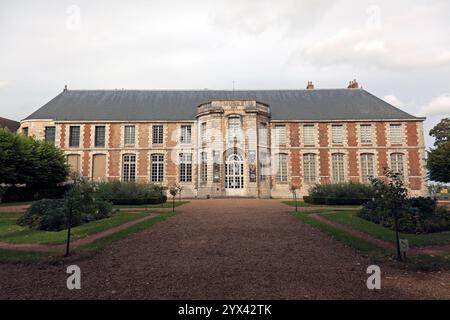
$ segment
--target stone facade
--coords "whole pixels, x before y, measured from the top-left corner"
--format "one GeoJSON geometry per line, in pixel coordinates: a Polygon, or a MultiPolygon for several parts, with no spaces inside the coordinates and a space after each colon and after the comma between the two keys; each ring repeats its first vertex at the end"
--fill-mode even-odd
{"type": "Polygon", "coordinates": [[[404,177],[413,195],[426,195],[425,150],[422,119],[411,120],[329,121],[312,122],[299,119],[271,120],[270,107],[259,101],[240,101],[211,101],[199,106],[196,119],[185,121],[139,121],[135,122],[113,121],[86,121],[82,122],[42,120],[27,120],[22,122],[19,131],[28,127],[28,134],[44,140],[46,127],[55,127],[55,145],[59,146],[70,159],[71,163],[78,163],[77,169],[85,178],[102,177],[106,180],[129,180],[141,183],[160,183],[167,186],[178,184],[183,186],[182,197],[223,197],[290,198],[289,184],[296,184],[300,189],[300,196],[307,195],[309,187],[316,183],[328,184],[337,181],[363,182],[363,169],[374,176],[381,176],[386,166],[392,167],[394,159],[397,166],[402,166],[404,177]],[[401,141],[391,142],[391,125],[400,125],[401,141]],[[70,146],[71,127],[79,127],[79,144],[70,146]],[[96,131],[99,126],[104,127],[104,145],[96,146],[96,131]],[[162,126],[163,142],[153,140],[154,126],[162,126]],[[132,143],[126,143],[126,126],[133,126],[134,138],[132,143]],[[93,159],[97,155],[106,155],[97,160],[106,161],[95,168],[93,159]],[[154,155],[162,155],[162,171],[154,155]],[[362,137],[362,127],[367,131],[363,142],[362,137]]]}

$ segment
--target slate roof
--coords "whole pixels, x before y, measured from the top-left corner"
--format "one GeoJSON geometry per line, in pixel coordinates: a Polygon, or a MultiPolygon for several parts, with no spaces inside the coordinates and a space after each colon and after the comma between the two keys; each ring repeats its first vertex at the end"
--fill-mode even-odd
{"type": "Polygon", "coordinates": [[[18,130],[20,126],[20,122],[19,122],[5,118],[0,117],[0,128],[7,128],[11,131],[15,132],[18,130]]]}
{"type": "Polygon", "coordinates": [[[190,120],[195,119],[197,106],[203,103],[216,100],[255,100],[269,105],[273,120],[370,120],[383,119],[408,120],[417,118],[391,105],[362,89],[323,89],[319,90],[266,90],[244,91],[222,91],[208,90],[186,91],[142,90],[66,90],[25,119],[51,119],[63,121],[117,120],[121,121],[158,120],[190,120]]]}

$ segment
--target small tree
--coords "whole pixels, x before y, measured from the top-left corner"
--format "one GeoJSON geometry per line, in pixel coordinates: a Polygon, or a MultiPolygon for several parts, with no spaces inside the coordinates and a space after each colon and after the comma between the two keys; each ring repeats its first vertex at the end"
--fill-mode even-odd
{"type": "Polygon", "coordinates": [[[430,136],[435,137],[435,148],[431,148],[428,152],[427,167],[429,172],[429,176],[430,180],[446,183],[450,183],[450,118],[445,118],[437,125],[430,131],[430,136]]]}
{"type": "Polygon", "coordinates": [[[399,261],[402,261],[400,246],[399,230],[399,219],[401,218],[406,200],[408,196],[408,192],[404,184],[402,174],[397,172],[395,172],[388,168],[386,168],[384,172],[387,182],[380,179],[372,179],[371,182],[375,192],[375,196],[376,200],[380,201],[386,209],[388,213],[394,220],[394,225],[396,234],[397,250],[397,257],[399,261]]]}
{"type": "Polygon", "coordinates": [[[170,193],[172,197],[173,211],[174,213],[175,209],[175,198],[178,192],[178,190],[177,186],[173,186],[169,189],[169,193],[170,193]]]}
{"type": "Polygon", "coordinates": [[[181,203],[181,197],[182,191],[184,188],[182,185],[178,184],[177,183],[176,187],[179,194],[179,200],[181,203]]]}
{"type": "Polygon", "coordinates": [[[290,190],[293,196],[293,197],[295,204],[296,212],[298,212],[298,208],[297,195],[297,191],[299,188],[298,186],[294,184],[290,184],[290,190]]]}

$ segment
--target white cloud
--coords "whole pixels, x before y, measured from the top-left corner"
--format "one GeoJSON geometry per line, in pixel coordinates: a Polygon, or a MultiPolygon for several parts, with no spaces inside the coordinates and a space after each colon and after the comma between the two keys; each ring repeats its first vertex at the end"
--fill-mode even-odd
{"type": "Polygon", "coordinates": [[[384,100],[388,103],[394,106],[399,108],[403,108],[405,105],[400,99],[393,95],[386,95],[385,97],[384,95],[384,100]]]}
{"type": "Polygon", "coordinates": [[[425,106],[421,109],[420,114],[422,116],[450,116],[450,94],[443,94],[439,96],[432,99],[429,104],[425,106]]]}

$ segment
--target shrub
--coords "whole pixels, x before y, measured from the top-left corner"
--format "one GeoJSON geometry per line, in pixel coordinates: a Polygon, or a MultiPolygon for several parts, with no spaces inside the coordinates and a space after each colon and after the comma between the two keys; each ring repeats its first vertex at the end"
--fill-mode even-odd
{"type": "Polygon", "coordinates": [[[311,204],[322,205],[361,205],[369,201],[374,195],[374,189],[369,185],[350,182],[346,183],[325,185],[315,185],[310,189],[308,197],[304,197],[304,201],[311,204]]]}
{"type": "MultiPolygon", "coordinates": [[[[445,207],[438,207],[436,201],[430,198],[417,197],[419,198],[415,198],[407,199],[402,212],[399,218],[399,231],[405,233],[413,234],[441,232],[450,230],[450,215],[445,207]]],[[[393,218],[386,209],[381,201],[376,199],[364,204],[362,209],[358,212],[358,216],[364,219],[391,229],[395,229],[393,218]]]]}
{"type": "Polygon", "coordinates": [[[156,204],[166,202],[167,198],[164,194],[165,189],[160,186],[148,184],[126,183],[118,181],[95,184],[96,194],[98,199],[109,201],[117,205],[131,205],[152,204],[156,204]]]}

